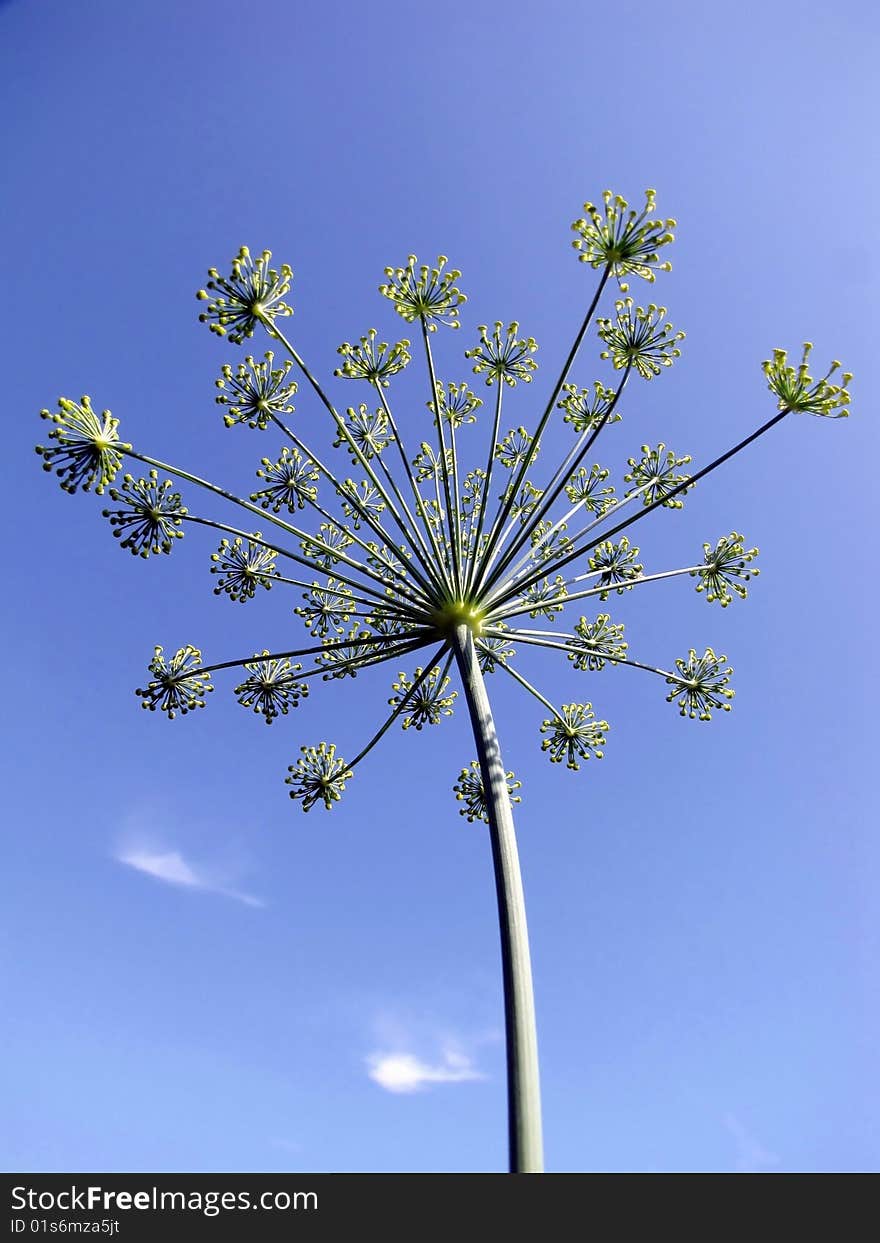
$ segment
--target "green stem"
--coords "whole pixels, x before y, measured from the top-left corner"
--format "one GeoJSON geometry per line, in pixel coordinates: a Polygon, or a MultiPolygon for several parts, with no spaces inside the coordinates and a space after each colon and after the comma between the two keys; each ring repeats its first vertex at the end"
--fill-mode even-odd
{"type": "Polygon", "coordinates": [[[471,630],[464,624],[454,629],[450,642],[459,668],[471,720],[485,795],[494,868],[500,928],[506,1035],[510,1171],[517,1173],[543,1171],[542,1132],[536,1024],[525,904],[507,780],[490,706],[471,630]]]}

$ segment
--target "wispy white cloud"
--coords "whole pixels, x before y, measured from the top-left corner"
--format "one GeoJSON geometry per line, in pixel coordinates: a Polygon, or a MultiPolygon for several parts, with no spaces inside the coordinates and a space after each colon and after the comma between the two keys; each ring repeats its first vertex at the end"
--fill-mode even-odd
{"type": "Polygon", "coordinates": [[[761,1172],[779,1164],[779,1159],[776,1154],[765,1149],[762,1144],[742,1123],[735,1115],[729,1114],[724,1119],[726,1127],[735,1140],[737,1148],[736,1168],[738,1172],[761,1172]]]}
{"type": "Polygon", "coordinates": [[[229,886],[207,868],[196,866],[186,860],[178,850],[129,845],[120,847],[114,855],[117,861],[167,884],[218,894],[254,907],[263,907],[266,903],[262,899],[229,886]]]}
{"type": "Polygon", "coordinates": [[[445,1083],[458,1083],[482,1080],[486,1077],[475,1068],[470,1058],[457,1050],[445,1049],[440,1061],[432,1064],[424,1061],[412,1054],[400,1052],[386,1053],[374,1053],[367,1058],[369,1077],[381,1087],[390,1092],[400,1094],[414,1093],[432,1084],[445,1083]]]}

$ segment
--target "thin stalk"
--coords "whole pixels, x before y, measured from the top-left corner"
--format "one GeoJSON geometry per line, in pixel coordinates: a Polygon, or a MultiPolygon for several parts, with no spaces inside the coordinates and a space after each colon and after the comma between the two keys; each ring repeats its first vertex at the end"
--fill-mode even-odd
{"type": "Polygon", "coordinates": [[[489,505],[491,480],[499,434],[504,383],[501,377],[496,377],[497,388],[493,426],[482,494],[476,538],[473,544],[473,563],[468,577],[467,588],[469,593],[473,588],[480,573],[480,564],[478,556],[480,539],[483,531],[486,511],[489,505]]]}
{"type": "MultiPolygon", "coordinates": [[[[557,650],[572,654],[578,651],[568,645],[543,639],[533,638],[530,631],[520,631],[513,628],[501,631],[485,627],[483,633],[490,637],[499,637],[509,640],[513,640],[553,650],[557,650]]],[[[605,657],[609,664],[622,664],[648,671],[668,679],[676,676],[666,670],[624,657],[605,657]]],[[[561,636],[577,642],[577,636],[561,636]]]]}
{"type": "MultiPolygon", "coordinates": [[[[457,543],[453,514],[457,516],[457,493],[455,498],[456,504],[454,509],[446,460],[446,442],[443,430],[443,420],[438,417],[436,421],[437,425],[444,490],[446,501],[446,513],[450,544],[452,577],[455,591],[459,597],[462,592],[462,576],[460,560],[460,548],[457,543]]],[[[420,319],[429,375],[430,390],[439,409],[439,400],[437,396],[437,383],[426,320],[422,315],[420,319]]]]}
{"type": "MultiPolygon", "coordinates": [[[[372,636],[353,640],[349,638],[295,650],[269,653],[268,655],[254,654],[228,661],[199,666],[194,672],[199,673],[221,671],[227,669],[244,666],[255,661],[273,659],[293,659],[300,656],[316,654],[339,649],[350,645],[367,646],[377,646],[388,642],[388,636],[372,636]]],[[[416,636],[400,636],[400,646],[394,646],[392,650],[367,659],[358,668],[403,654],[419,646],[426,646],[429,637],[436,633],[433,629],[427,627],[416,636]]],[[[321,665],[300,675],[305,678],[327,670],[327,665],[321,665]]]]}
{"type": "MultiPolygon", "coordinates": [[[[432,579],[432,568],[429,563],[421,561],[417,545],[403,520],[398,513],[393,501],[372,468],[368,460],[351,436],[343,418],[339,414],[301,357],[286,337],[273,321],[263,321],[267,331],[283,345],[292,359],[306,377],[319,398],[333,418],[339,432],[357,458],[359,464],[379,491],[385,501],[389,513],[397,524],[407,542],[411,546],[416,558],[420,563],[428,579],[432,579]]],[[[430,586],[416,566],[412,566],[412,573],[429,592],[430,586]]]]}
{"type": "MultiPolygon", "coordinates": [[[[588,551],[598,543],[609,539],[645,516],[673,497],[695,485],[698,481],[746,447],[783,419],[791,411],[787,408],[779,412],[732,448],[661,497],[641,509],[634,515],[606,531],[585,547],[567,555],[555,564],[553,568],[557,570],[575,558],[588,551]]],[[[542,574],[538,573],[511,591],[505,591],[496,603],[501,604],[512,595],[518,594],[540,580],[542,574]]]]}
{"type": "MultiPolygon", "coordinates": [[[[569,603],[616,590],[619,585],[627,589],[640,583],[655,581],[685,574],[692,574],[704,567],[694,566],[648,575],[641,575],[618,585],[604,586],[598,586],[567,595],[559,601],[559,608],[563,607],[569,603]]],[[[524,614],[529,614],[534,611],[534,605],[527,605],[523,607],[505,612],[492,612],[490,621],[495,622],[524,614]]],[[[578,577],[570,582],[582,581],[602,573],[601,569],[578,577]]]]}
{"type": "MultiPolygon", "coordinates": [[[[565,486],[566,478],[576,470],[592,447],[601,432],[608,423],[629,378],[632,364],[628,363],[621,381],[607,410],[598,424],[592,431],[583,433],[576,444],[563,461],[544,490],[534,512],[530,515],[529,525],[533,527],[538,525],[548,513],[565,486]]],[[[490,576],[491,560],[487,565],[483,585],[486,589],[498,582],[507,567],[516,555],[519,548],[523,547],[529,535],[525,526],[504,554],[494,572],[490,576]]],[[[497,544],[493,558],[498,554],[509,531],[509,527],[502,540],[497,544]]],[[[558,527],[558,523],[543,537],[546,541],[558,527]]]]}
{"type": "MultiPolygon", "coordinates": [[[[230,501],[261,519],[318,548],[322,548],[352,568],[387,587],[384,580],[370,568],[350,559],[345,553],[328,545],[320,538],[287,523],[265,510],[181,468],[163,462],[129,448],[120,450],[128,456],[199,486],[230,501]]],[[[297,555],[278,549],[279,552],[302,564],[312,566],[313,562],[305,560],[297,555]]],[[[200,521],[206,525],[214,525],[219,529],[224,529],[221,524],[202,519],[196,519],[186,515],[191,521],[200,521]]],[[[236,534],[251,538],[247,533],[236,530],[236,534]]],[[[367,590],[362,584],[360,589],[367,590]]]]}
{"type": "Polygon", "coordinates": [[[516,1173],[543,1171],[542,1133],[536,1024],[525,905],[509,792],[493,717],[472,634],[465,624],[454,629],[451,642],[462,681],[472,725],[485,795],[494,868],[499,917],[505,1013],[510,1171],[516,1173]]]}
{"type": "MultiPolygon", "coordinates": [[[[431,526],[424,509],[424,502],[407,458],[405,450],[388,401],[381,386],[376,382],[375,387],[397,444],[401,458],[405,475],[409,479],[416,503],[417,513],[425,527],[432,546],[437,568],[449,587],[452,587],[447,578],[445,561],[441,553],[431,526]]],[[[398,496],[405,511],[410,518],[415,533],[423,549],[426,560],[430,564],[431,557],[417,525],[381,457],[379,462],[398,496]]]]}
{"type": "MultiPolygon", "coordinates": [[[[256,535],[221,522],[186,513],[179,516],[184,521],[206,526],[233,536],[240,537],[289,559],[317,573],[325,573],[350,586],[374,596],[377,601],[384,602],[389,598],[385,592],[380,592],[337,571],[335,567],[331,571],[304,557],[264,540],[256,535]]],[[[383,583],[381,577],[366,570],[368,574],[378,582],[383,583]]],[[[365,569],[355,563],[347,562],[360,570],[365,569]]]]}
{"type": "Polygon", "coordinates": [[[373,749],[407,705],[408,702],[422,683],[429,677],[432,670],[447,649],[447,645],[445,641],[431,659],[421,673],[414,681],[412,686],[405,693],[393,712],[376,733],[352,761],[347,763],[347,767],[352,769],[373,749]]]}
{"type": "Polygon", "coordinates": [[[524,479],[538,448],[541,435],[555,408],[555,404],[576,357],[611,272],[611,265],[607,264],[603,271],[601,279],[552,392],[544,412],[535,432],[530,448],[519,468],[516,478],[511,481],[511,489],[507,500],[500,509],[491,529],[487,547],[485,564],[489,564],[498,534],[502,529],[511,509],[515,496],[524,479]]]}

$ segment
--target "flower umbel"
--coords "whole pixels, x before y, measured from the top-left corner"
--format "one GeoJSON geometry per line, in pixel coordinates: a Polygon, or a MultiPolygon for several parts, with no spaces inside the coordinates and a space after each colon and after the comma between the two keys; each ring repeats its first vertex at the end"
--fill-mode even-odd
{"type": "Polygon", "coordinates": [[[103,509],[103,516],[108,518],[121,547],[129,550],[132,554],[147,558],[151,554],[170,553],[176,539],[182,538],[184,533],[179,527],[187,513],[178,492],[171,491],[173,484],[169,479],[159,485],[157,471],[151,469],[148,479],[136,479],[128,473],[124,476],[122,489],[110,488],[110,497],[125,507],[119,510],[103,509]]]}
{"type": "Polygon", "coordinates": [[[184,716],[190,711],[205,706],[205,695],[214,689],[210,682],[210,674],[200,670],[202,652],[190,644],[176,651],[169,664],[165,660],[162,646],[156,646],[153,659],[147,667],[154,677],[145,688],[136,690],[136,695],[142,699],[142,708],[152,711],[158,708],[173,720],[178,712],[184,716]]]}
{"type": "MultiPolygon", "coordinates": [[[[457,782],[453,787],[457,800],[463,802],[464,806],[460,810],[460,815],[465,816],[469,822],[481,820],[489,824],[483,781],[478,761],[473,760],[468,768],[462,769],[457,782]]],[[[521,802],[521,797],[514,792],[522,787],[522,783],[514,779],[514,772],[506,772],[506,778],[508,795],[512,804],[521,802]]]]}
{"type": "MultiPolygon", "coordinates": [[[[649,188],[645,193],[646,204],[641,213],[629,208],[626,200],[607,189],[603,194],[604,212],[591,202],[584,203],[585,217],[575,220],[571,227],[579,236],[571,243],[579,253],[579,260],[595,268],[608,266],[617,280],[631,273],[653,283],[656,272],[672,270],[669,261],[659,261],[659,249],[675,240],[672,231],[676,224],[675,220],[654,218],[656,193],[649,188]]],[[[620,288],[625,291],[628,287],[621,282],[620,288]]]]}
{"type": "Polygon", "coordinates": [[[296,675],[302,668],[301,664],[293,664],[286,658],[270,658],[269,651],[263,650],[262,658],[243,665],[249,675],[234,691],[240,704],[263,716],[267,724],[271,724],[279,715],[286,715],[291,708],[296,708],[309,692],[309,682],[297,680],[296,675]]]}
{"type": "Polygon", "coordinates": [[[613,321],[609,318],[597,318],[600,337],[608,348],[600,353],[603,359],[611,359],[616,370],[631,366],[645,379],[649,380],[660,374],[661,367],[671,367],[673,360],[682,355],[677,343],[685,338],[684,331],[674,332],[673,325],[666,320],[666,308],[651,304],[645,309],[634,306],[632,297],[615,302],[616,315],[613,321]]]}
{"type": "Polygon", "coordinates": [[[253,540],[248,540],[246,546],[241,536],[231,542],[225,538],[221,541],[218,551],[211,555],[211,573],[219,576],[217,585],[214,589],[214,595],[226,594],[234,601],[242,602],[254,598],[258,586],[268,590],[272,585],[271,579],[279,577],[275,565],[277,554],[274,550],[254,541],[261,539],[261,532],[256,532],[253,540]]]}
{"type": "MultiPolygon", "coordinates": [[[[617,544],[607,540],[598,545],[588,561],[592,571],[601,571],[599,582],[602,587],[614,587],[618,594],[622,594],[628,580],[636,578],[641,574],[643,566],[635,561],[639,551],[639,547],[630,547],[628,538],[624,535],[617,544]]],[[[610,592],[604,590],[600,595],[601,600],[606,600],[610,592]]]]}
{"type": "Polygon", "coordinates": [[[98,415],[92,407],[90,397],[85,395],[78,404],[64,397],[58,398],[59,412],[54,414],[45,408],[39,416],[56,424],[48,434],[54,445],[36,447],[36,452],[44,459],[43,470],[54,470],[61,481],[61,488],[72,495],[79,488],[86,492],[95,484],[95,493],[102,494],[107,484],[112,483],[122,464],[121,450],[132,448],[120,441],[117,432],[119,421],[107,410],[98,415]]]}
{"type": "Polygon", "coordinates": [[[199,320],[208,324],[211,331],[237,344],[252,336],[259,323],[270,324],[275,318],[293,315],[292,308],[282,300],[289,291],[293,273],[289,265],[283,264],[279,270],[270,267],[271,251],[265,249],[257,259],[252,258],[248,248],[243,246],[232,263],[230,276],[222,278],[217,268],[210,268],[206,288],[197,291],[197,299],[209,302],[206,310],[199,315],[199,320]]]}
{"type": "Polygon", "coordinates": [[[401,371],[410,362],[409,341],[404,339],[393,345],[386,342],[376,344],[377,330],[370,329],[367,335],[360,338],[359,346],[344,341],[337,351],[344,359],[343,365],[333,373],[337,376],[355,379],[363,379],[388,388],[388,377],[401,371]]]}
{"type": "Polygon", "coordinates": [[[848,417],[850,397],[847,387],[852,378],[852,373],[842,372],[840,384],[830,383],[830,377],[842,366],[837,360],[833,361],[826,375],[815,382],[809,372],[809,355],[813,347],[808,341],[803,347],[802,361],[797,368],[787,362],[787,351],[780,349],[774,349],[772,360],[765,361],[762,365],[770,390],[777,395],[779,408],[799,413],[807,413],[822,417],[848,417]]]}
{"type": "Polygon", "coordinates": [[[486,324],[478,327],[482,344],[465,352],[465,357],[474,360],[473,370],[475,374],[485,373],[487,386],[501,380],[512,388],[518,381],[531,382],[532,374],[537,368],[537,364],[531,357],[538,347],[534,337],[518,338],[519,324],[514,321],[509,324],[503,336],[504,324],[500,321],[496,321],[490,338],[486,324]]]}
{"type": "Polygon", "coordinates": [[[687,660],[677,659],[675,663],[680,673],[669,675],[665,680],[674,688],[667,696],[667,702],[676,701],[679,707],[680,715],[705,721],[711,720],[711,709],[730,710],[730,703],[726,701],[734,697],[735,691],[726,688],[733,669],[721,667],[727,658],[723,655],[717,657],[712,649],[707,647],[703,656],[698,658],[695,649],[690,649],[687,660]]]}
{"type": "Polygon", "coordinates": [[[610,728],[607,721],[595,721],[591,703],[562,705],[561,715],[542,723],[541,732],[550,735],[542,741],[541,749],[549,752],[551,763],[560,763],[565,759],[567,768],[577,771],[580,766],[579,761],[593,757],[600,759],[604,756],[605,732],[610,728]]]}
{"type": "Polygon", "coordinates": [[[665,452],[666,446],[662,442],[653,450],[647,445],[641,446],[643,457],[639,460],[628,458],[630,470],[624,477],[625,481],[637,484],[635,491],[641,491],[643,505],[648,506],[660,501],[664,507],[679,509],[683,507],[681,496],[688,490],[679,486],[688,480],[689,475],[676,473],[679,466],[688,464],[693,460],[689,454],[678,458],[671,450],[665,452]]]}
{"type": "Polygon", "coordinates": [[[425,403],[436,417],[438,406],[441,419],[446,423],[450,423],[456,430],[466,423],[472,423],[476,420],[473,412],[483,404],[482,399],[476,396],[465,383],[458,385],[449,382],[445,391],[442,384],[438,382],[436,389],[436,400],[425,403]]]}
{"type": "Polygon", "coordinates": [[[353,777],[353,773],[341,757],[337,758],[335,745],[322,742],[316,747],[301,747],[302,754],[295,765],[289,766],[289,775],[284,782],[292,787],[288,795],[293,799],[302,800],[302,811],[309,811],[317,802],[322,801],[326,810],[330,810],[335,802],[341,798],[348,780],[353,777]]]}
{"type": "Polygon", "coordinates": [[[293,364],[287,359],[280,368],[272,368],[273,351],[266,351],[263,361],[257,362],[251,354],[234,371],[230,364],[223,365],[221,378],[214,382],[217,388],[223,390],[215,399],[217,403],[225,407],[224,422],[228,428],[242,422],[255,429],[265,430],[273,417],[279,418],[295,412],[290,400],[297,390],[297,384],[287,379],[293,364]]]}
{"type": "Polygon", "coordinates": [[[467,300],[455,284],[462,274],[456,269],[443,270],[448,261],[446,256],[438,256],[436,268],[421,265],[416,276],[416,255],[409,255],[406,268],[385,268],[385,275],[390,279],[379,286],[379,292],[391,300],[399,314],[409,323],[422,319],[429,331],[435,331],[437,322],[458,329],[458,307],[467,300]]]}
{"type": "Polygon", "coordinates": [[[413,687],[423,672],[422,667],[417,667],[412,680],[404,673],[398,673],[398,680],[393,683],[394,695],[387,701],[391,706],[397,706],[406,698],[406,711],[401,723],[404,730],[413,727],[419,732],[426,725],[435,725],[440,723],[442,717],[452,715],[457,692],[446,694],[451,678],[442,675],[439,667],[432,668],[427,676],[413,692],[413,687]]]}
{"type": "Polygon", "coordinates": [[[756,568],[747,571],[746,567],[758,554],[758,548],[745,549],[742,535],[734,532],[729,536],[722,537],[713,549],[709,543],[703,544],[705,565],[693,571],[691,576],[698,576],[700,580],[695,590],[706,593],[706,599],[710,602],[718,601],[725,608],[733,599],[731,590],[744,600],[747,596],[747,589],[744,584],[761,572],[756,568]]]}
{"type": "Polygon", "coordinates": [[[616,396],[615,390],[595,381],[593,389],[585,388],[580,389],[574,384],[567,383],[562,386],[562,390],[565,395],[556,405],[566,411],[562,421],[570,424],[575,432],[579,434],[595,430],[604,424],[618,422],[623,417],[616,409],[609,415],[616,396]]]}
{"type": "Polygon", "coordinates": [[[594,622],[589,622],[586,617],[582,617],[574,628],[575,636],[567,640],[567,646],[570,650],[568,657],[576,669],[594,671],[601,670],[609,660],[612,664],[625,658],[628,645],[623,639],[624,625],[611,623],[609,614],[599,614],[594,622]]]}
{"type": "Polygon", "coordinates": [[[303,457],[297,449],[283,446],[279,458],[274,464],[269,458],[263,458],[256,475],[266,481],[266,486],[250,495],[250,500],[277,514],[283,506],[291,513],[315,502],[317,498],[317,489],[315,485],[320,476],[318,468],[308,459],[303,457]]]}

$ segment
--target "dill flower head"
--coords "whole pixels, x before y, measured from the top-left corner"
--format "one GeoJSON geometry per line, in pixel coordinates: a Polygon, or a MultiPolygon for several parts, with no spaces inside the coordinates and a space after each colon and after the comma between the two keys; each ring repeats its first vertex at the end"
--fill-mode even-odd
{"type": "Polygon", "coordinates": [[[199,316],[200,321],[208,324],[211,331],[238,345],[251,336],[259,323],[271,323],[275,318],[293,315],[292,308],[282,300],[289,290],[293,274],[289,265],[283,264],[280,269],[270,268],[271,251],[265,250],[255,260],[246,246],[242,246],[237,257],[232,261],[230,276],[222,277],[216,268],[209,269],[209,278],[204,289],[200,289],[196,295],[199,300],[209,304],[199,316]]]}
{"type": "Polygon", "coordinates": [[[579,260],[595,268],[608,266],[624,292],[628,287],[619,278],[632,274],[653,283],[657,271],[671,271],[670,261],[660,261],[659,251],[675,239],[671,230],[677,225],[674,219],[662,219],[655,216],[656,195],[654,190],[645,190],[645,205],[641,213],[631,209],[625,199],[607,189],[603,195],[603,209],[590,202],[584,204],[585,216],[573,222],[571,227],[578,235],[571,245],[579,252],[579,260]]]}

